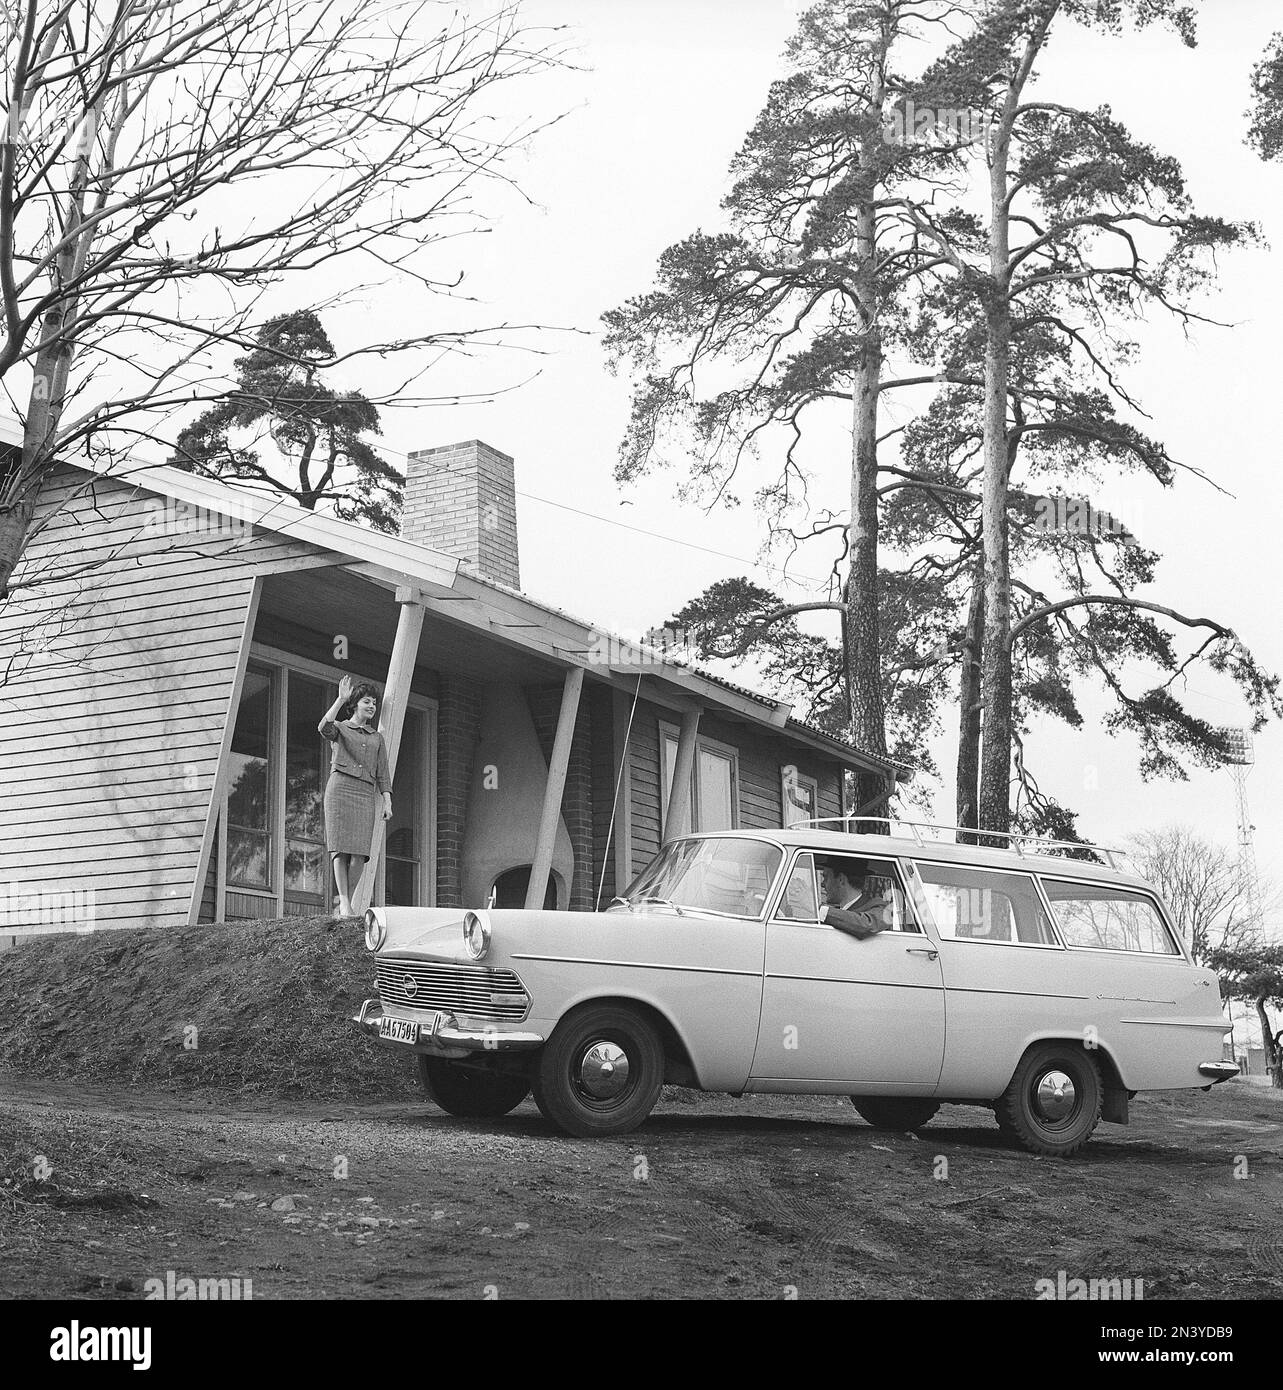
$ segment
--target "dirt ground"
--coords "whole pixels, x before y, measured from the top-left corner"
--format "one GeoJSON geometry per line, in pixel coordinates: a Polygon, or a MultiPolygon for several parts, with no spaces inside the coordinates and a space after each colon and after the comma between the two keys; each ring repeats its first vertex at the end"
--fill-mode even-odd
{"type": "Polygon", "coordinates": [[[1041,1159],[1007,1146],[987,1111],[949,1107],[918,1137],[873,1131],[839,1098],[666,1098],[643,1129],[621,1139],[584,1142],[555,1134],[529,1101],[502,1121],[459,1121],[424,1103],[240,1102],[212,1093],[175,1094],[0,1077],[0,1297],[144,1298],[148,1280],[251,1279],[254,1298],[1033,1298],[1043,1278],[1143,1278],[1145,1299],[1266,1299],[1283,1294],[1283,1093],[1245,1084],[1136,1099],[1130,1128],[1102,1124],[1083,1156],[1067,1161],[1041,1159]]]}

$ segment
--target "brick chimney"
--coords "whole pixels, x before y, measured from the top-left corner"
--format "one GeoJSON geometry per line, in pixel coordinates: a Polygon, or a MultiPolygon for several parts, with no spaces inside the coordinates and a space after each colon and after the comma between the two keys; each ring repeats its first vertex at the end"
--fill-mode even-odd
{"type": "Polygon", "coordinates": [[[514,470],[514,460],[478,439],[409,453],[408,457],[401,528],[403,538],[458,557],[476,576],[494,580],[515,589],[520,589],[514,470]]]}

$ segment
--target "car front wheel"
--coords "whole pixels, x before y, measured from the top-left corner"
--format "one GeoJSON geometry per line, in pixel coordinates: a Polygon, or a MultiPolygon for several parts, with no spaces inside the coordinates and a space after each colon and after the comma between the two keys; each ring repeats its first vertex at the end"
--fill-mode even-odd
{"type": "Polygon", "coordinates": [[[913,1098],[881,1097],[865,1097],[851,1097],[853,1105],[862,1118],[874,1128],[902,1132],[915,1130],[927,1124],[939,1110],[939,1104],[933,1101],[913,1098]]]}
{"type": "Polygon", "coordinates": [[[997,1106],[1000,1125],[1030,1151],[1044,1156],[1067,1157],[1077,1152],[1087,1142],[1099,1121],[1103,1091],[1098,1064],[1087,1052],[1070,1044],[1046,1043],[1031,1048],[1022,1059],[997,1106]]]}
{"type": "Polygon", "coordinates": [[[531,1088],[529,1079],[523,1076],[500,1072],[473,1065],[462,1065],[455,1060],[419,1055],[420,1076],[426,1093],[440,1108],[453,1115],[466,1118],[497,1118],[509,1113],[526,1098],[531,1088]]]}
{"type": "Polygon", "coordinates": [[[568,1134],[585,1137],[627,1133],[642,1124],[658,1099],[664,1076],[664,1049],[654,1027],[640,1012],[624,1007],[603,1005],[586,1007],[562,1020],[543,1049],[533,1079],[534,1098],[543,1115],[568,1134]]]}

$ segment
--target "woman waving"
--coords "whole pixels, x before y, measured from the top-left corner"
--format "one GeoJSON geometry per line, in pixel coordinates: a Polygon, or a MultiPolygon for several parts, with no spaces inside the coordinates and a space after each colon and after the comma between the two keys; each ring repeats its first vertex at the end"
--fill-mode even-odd
{"type": "Polygon", "coordinates": [[[353,916],[353,902],[373,840],[377,799],[381,798],[384,821],[392,817],[391,787],[385,743],[374,723],[380,703],[377,688],[369,683],[357,684],[346,674],[340,682],[338,696],[318,725],[319,732],[333,744],[331,770],[324,794],[324,809],[327,851],[331,854],[341,917],[353,916]]]}

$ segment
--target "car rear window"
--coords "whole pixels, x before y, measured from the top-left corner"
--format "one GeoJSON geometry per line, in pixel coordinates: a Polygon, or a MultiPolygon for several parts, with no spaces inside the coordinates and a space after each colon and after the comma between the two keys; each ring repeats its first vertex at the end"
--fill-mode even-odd
{"type": "Polygon", "coordinates": [[[917,867],[931,912],[941,936],[948,939],[1034,945],[1055,945],[1054,935],[1031,875],[975,869],[962,866],[919,863],[917,867]]]}
{"type": "Polygon", "coordinates": [[[1152,900],[1139,893],[1104,885],[1090,884],[1043,878],[1042,883],[1066,946],[1079,949],[1096,949],[1148,954],[1178,955],[1179,951],[1152,900]]]}

